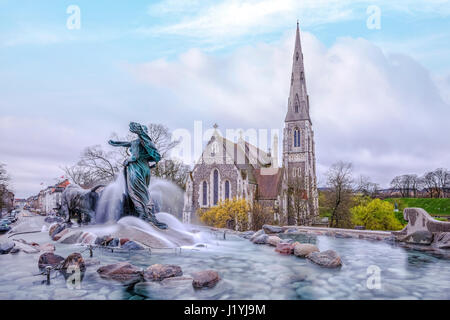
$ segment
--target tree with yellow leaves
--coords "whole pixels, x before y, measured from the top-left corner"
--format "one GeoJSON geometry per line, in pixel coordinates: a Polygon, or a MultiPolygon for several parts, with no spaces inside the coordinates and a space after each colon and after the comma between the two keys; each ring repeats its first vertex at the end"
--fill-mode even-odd
{"type": "Polygon", "coordinates": [[[231,225],[235,226],[238,231],[243,231],[248,230],[249,217],[249,213],[251,209],[249,203],[244,199],[240,199],[235,198],[231,199],[227,199],[224,201],[220,201],[218,205],[204,211],[197,211],[201,222],[209,226],[220,228],[227,228],[231,225]]]}

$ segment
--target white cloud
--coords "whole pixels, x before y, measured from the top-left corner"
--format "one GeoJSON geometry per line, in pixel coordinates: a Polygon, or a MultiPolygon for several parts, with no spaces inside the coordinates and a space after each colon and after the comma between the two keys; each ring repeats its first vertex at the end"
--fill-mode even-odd
{"type": "Polygon", "coordinates": [[[184,1],[171,0],[162,2],[149,6],[148,12],[150,16],[168,19],[170,22],[163,26],[138,28],[137,32],[156,35],[167,34],[195,37],[207,42],[224,41],[224,38],[230,38],[248,35],[253,36],[263,33],[268,33],[290,26],[295,19],[300,19],[302,27],[307,27],[357,19],[363,21],[367,20],[366,7],[374,4],[380,7],[383,13],[388,12],[395,12],[412,15],[418,15],[422,18],[429,16],[447,17],[450,13],[448,1],[442,0],[391,1],[385,0],[372,1],[362,0],[260,0],[234,0],[201,2],[192,0],[184,1]]]}
{"type": "MultiPolygon", "coordinates": [[[[328,166],[338,160],[350,161],[354,163],[356,173],[368,175],[378,182],[387,185],[393,176],[409,172],[421,174],[437,167],[450,167],[450,127],[447,122],[450,117],[450,105],[443,99],[449,95],[448,77],[437,85],[430,72],[410,56],[399,54],[386,54],[377,46],[363,39],[343,38],[327,49],[312,35],[303,31],[302,36],[308,90],[310,95],[312,118],[316,136],[318,170],[321,177],[328,166]]],[[[294,38],[292,34],[274,45],[262,44],[241,48],[228,55],[216,57],[195,49],[189,50],[174,61],[160,60],[130,67],[133,73],[144,82],[167,93],[165,101],[182,101],[180,108],[197,115],[201,118],[219,122],[222,128],[229,127],[282,128],[286,109],[294,38]]]]}

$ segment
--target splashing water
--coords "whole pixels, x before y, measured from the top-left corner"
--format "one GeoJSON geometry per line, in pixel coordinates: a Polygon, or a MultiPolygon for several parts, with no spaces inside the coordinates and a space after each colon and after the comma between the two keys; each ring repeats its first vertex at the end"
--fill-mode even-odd
{"type": "Polygon", "coordinates": [[[114,221],[118,221],[122,213],[123,202],[123,198],[125,194],[125,177],[122,170],[121,172],[113,183],[109,184],[103,191],[100,197],[96,210],[96,222],[101,224],[114,221]]]}

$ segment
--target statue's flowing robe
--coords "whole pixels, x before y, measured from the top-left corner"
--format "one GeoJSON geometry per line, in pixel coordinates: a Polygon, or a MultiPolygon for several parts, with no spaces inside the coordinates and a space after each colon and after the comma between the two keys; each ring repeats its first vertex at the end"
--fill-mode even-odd
{"type": "Polygon", "coordinates": [[[131,200],[136,214],[141,218],[145,219],[149,217],[149,208],[148,208],[150,199],[149,195],[148,188],[150,182],[151,174],[149,163],[150,161],[157,162],[160,160],[160,156],[154,145],[150,140],[146,141],[146,139],[138,139],[131,142],[130,150],[132,157],[127,166],[126,171],[127,192],[130,200],[131,200]]]}

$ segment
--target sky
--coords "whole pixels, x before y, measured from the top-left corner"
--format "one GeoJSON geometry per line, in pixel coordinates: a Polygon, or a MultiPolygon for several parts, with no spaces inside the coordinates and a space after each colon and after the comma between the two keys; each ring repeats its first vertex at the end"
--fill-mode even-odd
{"type": "MultiPolygon", "coordinates": [[[[24,0],[18,1],[0,0],[0,162],[6,164],[17,197],[27,197],[54,183],[64,174],[60,167],[75,163],[85,147],[98,144],[105,146],[113,131],[125,136],[129,121],[164,124],[172,130],[184,129],[193,133],[195,121],[201,121],[203,130],[210,129],[216,122],[221,130],[243,128],[282,130],[287,107],[296,23],[299,19],[311,116],[315,133],[318,186],[325,184],[325,172],[336,161],[352,162],[355,176],[364,175],[386,188],[394,176],[409,173],[421,174],[439,167],[450,167],[450,2],[442,0],[388,1],[306,0],[146,1],[24,0]]],[[[191,154],[175,154],[191,165],[197,155],[193,149],[191,154]]]]}

